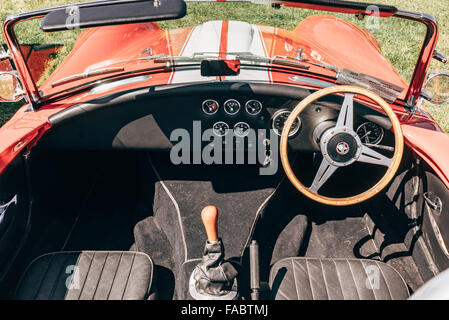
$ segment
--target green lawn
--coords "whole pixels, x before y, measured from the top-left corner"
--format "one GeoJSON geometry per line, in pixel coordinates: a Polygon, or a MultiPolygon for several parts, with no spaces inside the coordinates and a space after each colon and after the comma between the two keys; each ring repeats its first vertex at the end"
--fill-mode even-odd
{"type": "MultiPolygon", "coordinates": [[[[254,6],[244,3],[233,4],[221,3],[188,3],[188,14],[185,18],[174,21],[159,23],[164,28],[171,28],[188,25],[193,25],[210,20],[230,19],[256,22],[260,24],[273,25],[275,20],[278,27],[292,29],[303,19],[309,15],[318,13],[308,10],[285,8],[276,11],[267,6],[257,6],[257,11],[253,10],[254,6]],[[215,10],[210,10],[212,5],[215,10]]],[[[423,37],[423,28],[419,27],[415,28],[411,27],[404,21],[397,19],[380,19],[380,29],[370,30],[378,40],[385,54],[399,72],[406,80],[410,79],[419,49],[419,44],[423,37]]],[[[394,5],[401,9],[432,14],[438,19],[440,27],[440,37],[437,49],[442,53],[449,56],[449,12],[446,1],[420,0],[375,0],[374,2],[394,5]]],[[[2,21],[7,15],[66,3],[84,1],[56,0],[0,0],[0,17],[2,21]]],[[[33,31],[38,29],[32,26],[33,22],[26,22],[20,30],[22,43],[45,43],[51,35],[55,38],[55,34],[49,34],[33,31]]],[[[428,105],[429,109],[435,118],[449,131],[449,105],[443,106],[434,106],[428,105]]],[[[14,104],[0,104],[0,125],[7,121],[22,103],[14,104]]],[[[433,61],[430,71],[444,71],[449,72],[449,66],[433,61]]],[[[363,28],[365,21],[359,21],[354,17],[346,15],[340,15],[363,28]]],[[[67,42],[75,37],[60,33],[58,40],[63,40],[67,42]]],[[[1,44],[4,38],[0,38],[1,44]]],[[[371,2],[365,0],[358,1],[371,2]]]]}

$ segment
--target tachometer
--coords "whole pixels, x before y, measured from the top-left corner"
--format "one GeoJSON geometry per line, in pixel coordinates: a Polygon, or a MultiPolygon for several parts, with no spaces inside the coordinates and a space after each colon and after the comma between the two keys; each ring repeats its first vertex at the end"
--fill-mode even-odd
{"type": "Polygon", "coordinates": [[[245,122],[238,122],[234,127],[234,132],[236,136],[243,137],[247,136],[249,134],[250,126],[245,122]]]}
{"type": "Polygon", "coordinates": [[[202,108],[203,112],[209,115],[215,114],[218,110],[219,109],[219,105],[217,101],[210,99],[206,100],[202,103],[202,108]]]}
{"type": "MultiPolygon", "coordinates": [[[[287,110],[279,110],[273,115],[272,120],[272,128],[275,132],[277,135],[281,136],[284,125],[288,117],[290,116],[291,112],[287,110]]],[[[297,117],[293,124],[291,128],[288,136],[290,137],[296,134],[298,131],[301,125],[301,121],[299,117],[297,117]]]]}
{"type": "Polygon", "coordinates": [[[371,122],[365,122],[358,127],[356,132],[360,138],[362,142],[362,143],[366,143],[376,145],[380,143],[384,136],[384,130],[382,127],[375,123],[371,122]]]}
{"type": "Polygon", "coordinates": [[[262,109],[262,104],[260,101],[256,100],[249,100],[245,105],[246,112],[251,115],[256,115],[260,113],[262,109]]]}
{"type": "Polygon", "coordinates": [[[239,102],[237,100],[233,99],[228,99],[224,104],[224,109],[226,113],[230,115],[234,115],[238,113],[240,110],[241,106],[239,102]]]}
{"type": "Polygon", "coordinates": [[[229,130],[229,126],[227,123],[220,121],[221,122],[216,122],[213,126],[213,130],[214,134],[221,137],[221,136],[225,136],[228,132],[229,130]]]}

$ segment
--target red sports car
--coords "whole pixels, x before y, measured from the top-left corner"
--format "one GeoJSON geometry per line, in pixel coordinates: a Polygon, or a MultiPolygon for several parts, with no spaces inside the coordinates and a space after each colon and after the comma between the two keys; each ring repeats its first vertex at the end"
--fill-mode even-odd
{"type": "Polygon", "coordinates": [[[445,64],[448,60],[435,49],[438,37],[438,22],[430,15],[400,10],[393,6],[334,0],[193,1],[173,0],[119,0],[86,2],[7,16],[2,28],[7,45],[0,49],[0,102],[26,100],[25,104],[0,130],[0,297],[7,299],[175,299],[183,300],[350,299],[449,299],[449,232],[449,137],[423,106],[424,99],[439,105],[449,100],[449,74],[427,72],[433,58],[445,64]],[[391,48],[403,46],[400,56],[391,48]]]}

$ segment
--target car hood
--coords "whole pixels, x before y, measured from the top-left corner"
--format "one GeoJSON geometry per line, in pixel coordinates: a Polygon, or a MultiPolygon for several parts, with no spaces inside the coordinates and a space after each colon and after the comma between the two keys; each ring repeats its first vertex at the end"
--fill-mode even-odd
{"type": "MultiPolygon", "coordinates": [[[[406,88],[406,83],[383,55],[376,40],[367,30],[361,29],[344,20],[330,16],[318,15],[304,19],[294,30],[286,30],[276,27],[256,25],[240,21],[211,21],[195,26],[176,29],[168,31],[162,29],[155,23],[142,23],[86,29],[77,40],[72,51],[40,88],[47,95],[74,85],[73,83],[52,88],[51,83],[69,76],[85,72],[88,67],[93,66],[100,68],[115,61],[145,57],[150,51],[153,55],[164,54],[175,56],[189,56],[200,53],[214,53],[221,58],[231,57],[230,53],[248,53],[260,56],[272,57],[277,55],[296,57],[300,51],[302,57],[318,63],[325,63],[367,74],[399,86],[406,88]]],[[[199,70],[171,71],[153,75],[150,85],[203,81],[214,79],[201,76],[199,70]]],[[[256,70],[243,68],[241,74],[232,79],[277,82],[284,82],[285,74],[281,75],[272,70],[256,70]]],[[[134,62],[126,64],[126,72],[157,66],[150,62],[134,62]]],[[[330,76],[336,76],[332,71],[312,66],[311,71],[330,76]]],[[[96,78],[82,80],[88,82],[96,78]]]]}

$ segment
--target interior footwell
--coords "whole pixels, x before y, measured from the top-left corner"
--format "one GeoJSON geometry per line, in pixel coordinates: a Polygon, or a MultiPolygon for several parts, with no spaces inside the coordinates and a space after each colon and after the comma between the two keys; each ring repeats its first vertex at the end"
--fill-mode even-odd
{"type": "Polygon", "coordinates": [[[139,186],[136,182],[137,171],[106,170],[111,168],[105,168],[99,176],[96,182],[95,187],[90,194],[88,199],[82,204],[77,217],[62,249],[66,251],[89,250],[116,250],[125,251],[130,250],[134,243],[134,226],[147,215],[140,201],[140,190],[139,186]]]}
{"type": "Polygon", "coordinates": [[[383,194],[374,201],[370,201],[362,205],[349,208],[324,208],[318,205],[312,205],[316,208],[309,210],[310,229],[304,240],[307,244],[304,256],[312,258],[347,258],[370,259],[378,260],[389,264],[399,272],[412,292],[423,284],[422,278],[412,257],[412,253],[405,244],[400,229],[408,226],[398,221],[399,216],[392,208],[381,204],[385,204],[382,200],[383,194]]]}
{"type": "Polygon", "coordinates": [[[282,177],[277,175],[268,177],[258,175],[258,166],[223,166],[218,169],[214,166],[175,166],[162,154],[148,156],[148,162],[145,171],[152,171],[158,179],[154,189],[153,217],[140,222],[135,229],[136,245],[138,249],[150,254],[161,257],[156,251],[172,252],[172,261],[163,258],[155,263],[164,268],[170,268],[176,280],[175,298],[187,298],[189,273],[191,268],[191,262],[201,258],[204,248],[206,237],[200,214],[202,209],[208,205],[215,205],[219,211],[218,232],[223,241],[225,248],[225,258],[240,261],[251,236],[256,221],[261,211],[278,186],[282,177]],[[167,241],[163,243],[163,237],[149,235],[159,228],[165,234],[167,241]],[[156,240],[149,243],[148,238],[156,240]]]}
{"type": "Polygon", "coordinates": [[[365,221],[367,217],[364,216],[360,217],[343,217],[337,220],[317,221],[311,217],[312,221],[311,230],[307,247],[305,254],[306,257],[321,258],[352,258],[379,259],[380,257],[373,239],[370,234],[365,221]]]}

